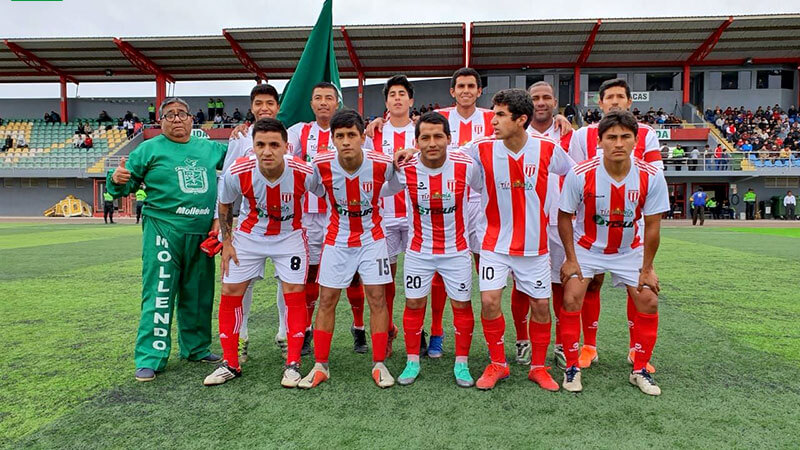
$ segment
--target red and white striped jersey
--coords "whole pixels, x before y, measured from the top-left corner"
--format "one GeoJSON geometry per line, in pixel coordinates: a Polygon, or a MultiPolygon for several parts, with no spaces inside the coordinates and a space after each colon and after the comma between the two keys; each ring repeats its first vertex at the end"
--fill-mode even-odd
{"type": "MultiPolygon", "coordinates": [[[[316,122],[304,123],[301,122],[294,125],[288,129],[289,147],[289,152],[302,160],[310,163],[317,154],[328,151],[336,152],[331,136],[330,129],[322,129],[316,122]]],[[[305,213],[327,213],[327,205],[325,200],[314,195],[315,194],[308,193],[305,198],[303,207],[305,213]]]]}
{"type": "Polygon", "coordinates": [[[568,213],[577,213],[577,218],[574,224],[574,239],[577,244],[590,251],[607,254],[625,253],[642,246],[642,238],[639,229],[642,216],[660,214],[669,210],[669,202],[667,185],[663,172],[653,165],[638,159],[634,159],[628,174],[621,182],[614,181],[606,172],[601,155],[575,166],[567,176],[562,190],[560,209],[568,213]]]}
{"type": "MultiPolygon", "coordinates": [[[[548,190],[546,210],[549,217],[549,225],[555,226],[557,223],[558,212],[561,187],[563,184],[565,176],[551,173],[548,178],[548,190]]],[[[562,136],[560,132],[555,130],[555,120],[543,134],[538,132],[529,125],[528,131],[532,136],[537,135],[541,135],[551,139],[559,143],[562,149],[569,149],[569,144],[574,130],[570,130],[562,136]]]]}
{"type": "MultiPolygon", "coordinates": [[[[415,127],[413,121],[404,127],[398,128],[393,126],[388,120],[384,125],[382,130],[375,130],[374,138],[365,140],[365,149],[381,151],[392,159],[396,150],[415,147],[415,127]]],[[[388,221],[397,219],[405,221],[407,217],[406,197],[404,191],[392,196],[388,196],[383,199],[383,218],[388,221]]]]}
{"type": "Polygon", "coordinates": [[[240,158],[252,155],[254,155],[252,134],[253,126],[252,124],[248,129],[246,136],[234,136],[233,133],[229,139],[228,146],[222,172],[224,173],[234,162],[240,158]]]}
{"type": "Polygon", "coordinates": [[[483,238],[482,249],[512,256],[526,256],[548,254],[547,213],[548,178],[550,173],[565,175],[575,163],[555,141],[540,136],[529,136],[520,152],[515,153],[508,149],[501,140],[489,138],[476,141],[465,147],[467,153],[480,165],[485,183],[481,193],[481,201],[486,213],[486,230],[483,238]]]}
{"type": "Polygon", "coordinates": [[[328,202],[329,222],[324,244],[343,247],[359,247],[385,238],[380,210],[381,192],[384,184],[395,176],[393,161],[388,155],[364,149],[362,166],[352,175],[340,166],[336,152],[321,152],[313,159],[314,177],[310,191],[328,202]]]}
{"type": "Polygon", "coordinates": [[[494,116],[494,111],[481,108],[477,108],[471,116],[467,118],[460,116],[455,106],[434,110],[447,118],[449,123],[451,134],[451,148],[458,148],[466,145],[472,141],[480,138],[493,136],[494,132],[491,122],[494,116]]]}
{"type": "Polygon", "coordinates": [[[302,199],[311,185],[313,169],[309,164],[289,155],[284,156],[285,167],[282,175],[274,182],[269,182],[259,169],[256,156],[252,155],[235,161],[223,176],[223,187],[218,198],[221,203],[232,203],[239,198],[243,198],[240,208],[237,230],[247,234],[271,236],[278,236],[302,229],[302,199]]]}
{"type": "MultiPolygon", "coordinates": [[[[598,124],[591,124],[575,131],[570,142],[568,152],[573,159],[578,162],[594,158],[597,155],[602,155],[602,149],[599,144],[598,131],[598,124]]],[[[646,124],[638,123],[637,142],[634,149],[633,157],[650,163],[663,170],[663,162],[661,158],[659,141],[655,130],[646,124]]]]}
{"type": "Polygon", "coordinates": [[[409,222],[411,226],[409,233],[408,251],[429,254],[450,254],[469,250],[467,226],[468,220],[467,206],[468,202],[468,187],[480,190],[482,185],[482,173],[471,157],[457,150],[449,150],[444,165],[435,169],[425,166],[417,155],[412,158],[397,171],[397,176],[389,182],[386,190],[392,192],[400,192],[404,195],[408,194],[408,200],[411,212],[409,222]]]}

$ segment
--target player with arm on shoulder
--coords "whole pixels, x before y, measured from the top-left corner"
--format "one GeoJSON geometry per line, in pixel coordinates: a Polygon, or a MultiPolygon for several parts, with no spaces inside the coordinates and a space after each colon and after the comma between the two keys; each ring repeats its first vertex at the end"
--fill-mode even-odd
{"type": "Polygon", "coordinates": [[[567,363],[562,387],[571,392],[582,391],[579,361],[580,314],[585,293],[594,275],[610,271],[615,286],[624,285],[635,306],[633,319],[634,366],[628,380],[647,395],[660,395],[660,391],[647,368],[657,337],[658,321],[658,295],[660,288],[653,262],[659,245],[661,215],[669,209],[668,191],[663,172],[650,163],[632,157],[639,130],[634,116],[628,111],[610,111],[599,123],[598,136],[603,153],[579,164],[567,175],[562,191],[558,224],[559,234],[567,256],[560,272],[564,293],[560,329],[567,363]],[[639,225],[643,217],[644,232],[640,234],[639,225]],[[578,214],[573,227],[572,214],[578,214]]]}

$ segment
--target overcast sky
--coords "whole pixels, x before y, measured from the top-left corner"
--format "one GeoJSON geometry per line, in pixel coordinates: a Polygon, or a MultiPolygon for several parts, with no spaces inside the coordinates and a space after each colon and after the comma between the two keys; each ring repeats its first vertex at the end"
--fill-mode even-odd
{"type": "MultiPolygon", "coordinates": [[[[222,28],[286,26],[309,26],[315,23],[322,0],[245,1],[235,0],[200,0],[174,1],[138,0],[125,2],[89,0],[68,0],[48,2],[0,0],[0,38],[62,37],[118,37],[184,35],[220,35],[222,28]]],[[[460,22],[498,20],[646,17],[800,13],[800,0],[728,0],[708,1],[686,0],[646,1],[620,0],[611,1],[583,0],[562,1],[504,0],[463,0],[459,1],[403,0],[398,2],[360,0],[334,0],[333,19],[336,25],[460,22]]],[[[82,97],[104,96],[150,96],[155,94],[154,82],[146,83],[82,83],[77,93],[82,97]]],[[[175,95],[240,95],[253,85],[252,81],[227,82],[182,82],[175,85],[175,95]]],[[[58,84],[0,84],[0,98],[58,97],[58,84]]],[[[76,86],[70,85],[68,96],[75,96],[76,86]]],[[[276,82],[276,86],[281,90],[283,83],[276,82]]]]}

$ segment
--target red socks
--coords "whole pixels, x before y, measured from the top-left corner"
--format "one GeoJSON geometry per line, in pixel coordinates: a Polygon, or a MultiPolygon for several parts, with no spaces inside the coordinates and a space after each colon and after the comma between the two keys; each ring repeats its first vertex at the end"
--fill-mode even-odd
{"type": "Polygon", "coordinates": [[[307,316],[305,329],[309,329],[312,325],[314,309],[319,295],[319,287],[318,283],[314,282],[307,282],[305,285],[305,304],[307,311],[307,316]]]}
{"type": "Polygon", "coordinates": [[[432,312],[431,331],[431,336],[443,336],[443,318],[444,310],[446,305],[447,297],[445,286],[442,277],[437,273],[435,273],[432,281],[431,296],[431,308],[432,312]]]}
{"type": "Polygon", "coordinates": [[[657,338],[659,317],[657,312],[653,314],[647,314],[638,312],[635,318],[634,335],[634,346],[635,352],[633,370],[640,371],[645,368],[651,357],[657,338]]]}
{"type": "MultiPolygon", "coordinates": [[[[371,335],[373,351],[373,363],[378,362],[382,362],[385,360],[388,341],[388,332],[373,332],[371,335]]],[[[419,346],[419,339],[417,344],[419,346]]]]}
{"type": "Polygon", "coordinates": [[[504,341],[505,323],[504,316],[501,314],[498,318],[492,319],[481,318],[483,328],[484,336],[486,340],[490,356],[492,363],[505,365],[506,361],[504,349],[504,341]]]}
{"type": "Polygon", "coordinates": [[[328,363],[331,345],[332,336],[332,332],[323,331],[315,328],[313,333],[315,360],[318,363],[328,363]]]}
{"type": "Polygon", "coordinates": [[[578,366],[579,350],[579,346],[578,342],[580,337],[580,331],[581,311],[576,311],[568,312],[562,308],[560,315],[560,322],[561,340],[564,350],[566,358],[566,364],[567,368],[574,366],[578,366]]]}
{"type": "Polygon", "coordinates": [[[425,308],[410,309],[407,305],[404,310],[403,318],[403,322],[405,346],[407,355],[419,355],[420,351],[420,333],[421,335],[425,314],[425,308]]]}
{"type": "Polygon", "coordinates": [[[561,345],[560,332],[560,326],[559,317],[563,304],[563,286],[560,284],[552,283],[553,306],[553,310],[555,321],[555,345],[561,345]]]}
{"type": "Polygon", "coordinates": [[[463,308],[452,308],[453,312],[453,321],[455,332],[455,357],[468,357],[471,345],[475,320],[471,307],[463,308]]]}
{"type": "Polygon", "coordinates": [[[528,332],[528,317],[530,308],[529,297],[525,294],[517,290],[515,282],[514,282],[511,294],[511,304],[512,316],[516,332],[516,341],[526,341],[530,339],[528,332]]]}
{"type": "Polygon", "coordinates": [[[544,367],[548,347],[550,343],[551,323],[538,323],[531,320],[529,324],[530,339],[532,348],[531,359],[531,366],[534,367],[544,367]]]}
{"type": "Polygon", "coordinates": [[[363,286],[359,284],[358,286],[351,286],[347,287],[346,292],[347,297],[350,304],[353,316],[353,326],[364,329],[364,293],[363,286]]]}
{"type": "Polygon", "coordinates": [[[638,312],[632,297],[628,293],[627,300],[627,316],[629,332],[629,348],[634,348],[634,325],[638,312]]]}
{"type": "Polygon", "coordinates": [[[218,315],[219,325],[219,335],[224,357],[230,367],[238,370],[240,368],[238,354],[238,349],[239,331],[242,321],[242,302],[243,296],[234,296],[222,295],[221,297],[218,315]]]}
{"type": "Polygon", "coordinates": [[[393,279],[393,281],[384,285],[385,296],[388,313],[389,319],[389,329],[391,330],[393,326],[393,308],[395,293],[395,284],[393,279]]]}
{"type": "Polygon", "coordinates": [[[581,312],[584,345],[596,347],[597,343],[597,329],[600,312],[600,291],[586,291],[581,312]]]}
{"type": "Polygon", "coordinates": [[[301,363],[301,353],[304,337],[304,332],[307,322],[307,312],[304,292],[293,292],[291,293],[284,293],[284,297],[287,309],[287,330],[288,350],[286,364],[301,363]]]}

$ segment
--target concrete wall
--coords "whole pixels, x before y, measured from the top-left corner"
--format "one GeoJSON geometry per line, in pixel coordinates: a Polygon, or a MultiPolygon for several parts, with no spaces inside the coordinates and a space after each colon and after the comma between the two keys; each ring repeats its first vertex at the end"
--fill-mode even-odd
{"type": "Polygon", "coordinates": [[[730,183],[735,184],[740,201],[738,205],[732,205],[737,213],[737,219],[740,212],[745,212],[745,205],[742,200],[745,192],[751,187],[756,194],[758,202],[765,201],[769,204],[771,197],[776,196],[783,198],[788,190],[791,190],[796,197],[800,190],[799,177],[771,177],[763,176],[754,178],[748,177],[737,177],[733,178],[729,177],[699,176],[687,177],[671,175],[667,177],[668,184],[677,183],[686,183],[687,199],[693,192],[693,188],[700,184],[711,183],[723,183],[728,184],[730,196],[730,183]],[[767,181],[774,178],[791,181],[789,187],[767,187],[767,181]]]}
{"type": "Polygon", "coordinates": [[[37,178],[38,186],[32,187],[22,187],[22,183],[28,179],[12,178],[0,179],[0,216],[42,216],[44,211],[63,199],[68,195],[72,195],[84,201],[93,207],[93,181],[89,179],[82,179],[70,178],[62,179],[65,187],[61,188],[48,188],[48,178],[37,178]]]}

